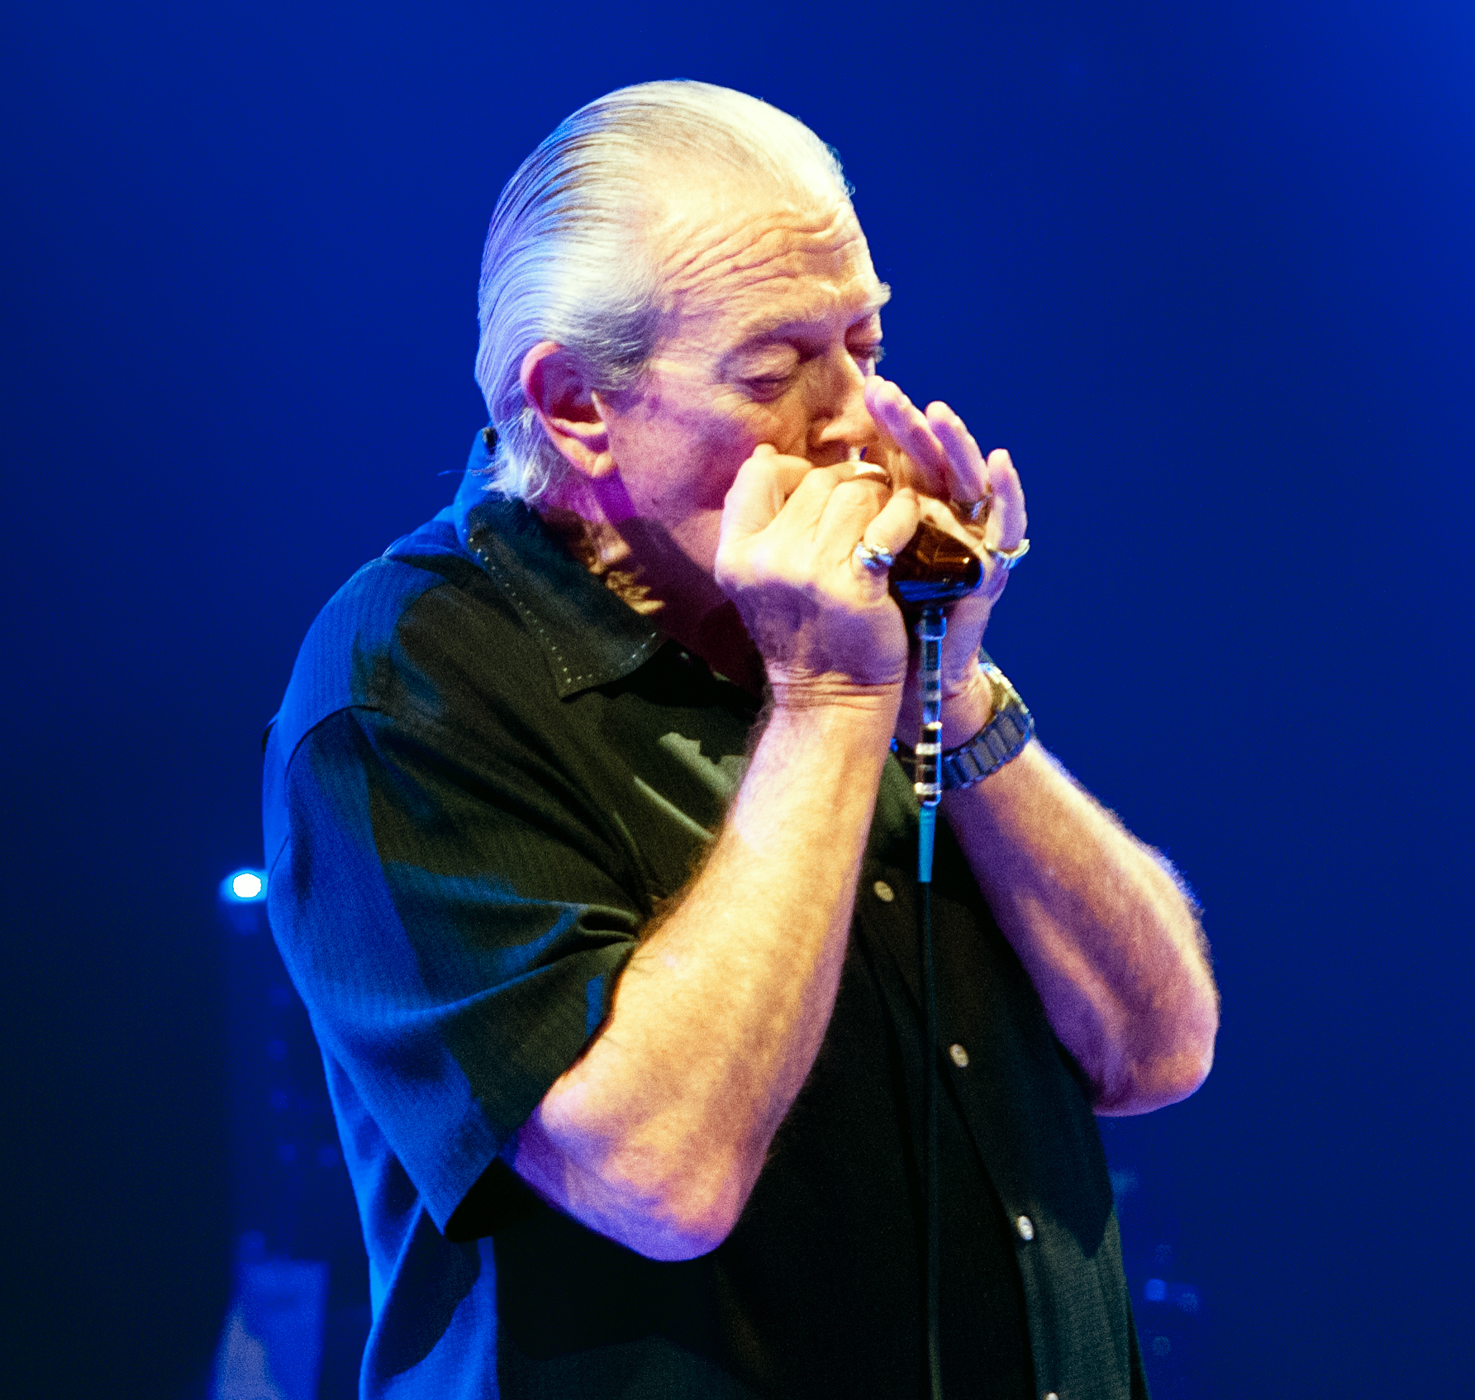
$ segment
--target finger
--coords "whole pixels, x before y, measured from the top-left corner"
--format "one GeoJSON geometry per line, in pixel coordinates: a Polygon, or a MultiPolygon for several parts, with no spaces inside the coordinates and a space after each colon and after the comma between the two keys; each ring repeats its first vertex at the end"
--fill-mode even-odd
{"type": "Polygon", "coordinates": [[[888,492],[894,484],[891,472],[881,462],[852,459],[835,464],[834,468],[842,484],[858,480],[876,483],[886,488],[888,492]]]}
{"type": "Polygon", "coordinates": [[[1005,550],[1015,549],[1024,537],[1027,525],[1024,495],[1020,479],[1007,451],[996,449],[989,454],[987,461],[988,480],[993,494],[993,506],[990,512],[985,537],[993,547],[1005,550]]]}
{"type": "Polygon", "coordinates": [[[895,493],[882,509],[866,526],[863,537],[867,543],[887,550],[894,555],[900,553],[912,539],[920,521],[920,504],[915,491],[910,488],[902,488],[895,493]]]}
{"type": "Polygon", "coordinates": [[[760,444],[739,470],[724,500],[719,546],[757,534],[770,525],[811,469],[811,464],[805,459],[781,455],[769,444],[760,444]]]}
{"type": "MultiPolygon", "coordinates": [[[[891,497],[879,513],[868,522],[862,534],[861,543],[894,557],[904,549],[915,533],[920,519],[919,500],[912,488],[902,488],[891,497]]],[[[869,568],[855,555],[860,546],[852,546],[850,561],[857,578],[879,584],[878,592],[885,592],[889,583],[886,570],[869,568]]]]}
{"type": "Polygon", "coordinates": [[[925,417],[944,451],[948,462],[948,499],[968,503],[984,499],[989,493],[988,467],[983,453],[959,416],[950,406],[939,401],[927,406],[925,417]]]}
{"type": "MultiPolygon", "coordinates": [[[[888,478],[862,476],[838,480],[825,501],[823,510],[815,525],[815,541],[817,549],[824,555],[837,559],[847,557],[868,525],[884,507],[891,495],[888,478]]],[[[851,464],[842,464],[831,470],[837,477],[851,464]]]]}
{"type": "Polygon", "coordinates": [[[941,497],[947,491],[948,457],[926,417],[895,384],[878,376],[872,376],[867,382],[865,391],[867,407],[876,422],[918,469],[921,488],[928,494],[941,497]]]}
{"type": "Polygon", "coordinates": [[[836,464],[829,469],[836,479],[835,495],[840,499],[835,505],[826,506],[827,511],[839,508],[847,511],[860,509],[858,502],[869,502],[871,515],[880,509],[891,496],[895,484],[890,472],[883,464],[859,460],[848,460],[836,464]]]}
{"type": "MultiPolygon", "coordinates": [[[[777,525],[787,532],[792,531],[804,538],[812,538],[827,510],[840,480],[840,474],[836,468],[810,466],[786,502],[777,525]]],[[[860,498],[862,492],[846,493],[860,498]]]]}
{"type": "Polygon", "coordinates": [[[947,467],[946,454],[925,416],[895,383],[874,375],[867,383],[866,395],[868,408],[881,427],[925,477],[924,484],[929,491],[941,486],[947,467]]]}
{"type": "Polygon", "coordinates": [[[857,536],[894,495],[890,474],[883,468],[873,474],[847,475],[856,464],[842,463],[831,469],[839,479],[816,526],[816,541],[822,549],[838,549],[843,552],[851,549],[857,536]]]}

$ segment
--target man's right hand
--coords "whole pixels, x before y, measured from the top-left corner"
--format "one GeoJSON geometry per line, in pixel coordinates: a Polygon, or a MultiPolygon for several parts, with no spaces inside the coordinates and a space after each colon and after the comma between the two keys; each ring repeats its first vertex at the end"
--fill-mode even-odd
{"type": "Polygon", "coordinates": [[[852,562],[858,540],[897,552],[916,529],[917,497],[852,477],[854,469],[823,467],[761,447],[740,471],[727,497],[715,575],[735,602],[766,664],[776,700],[710,857],[668,910],[648,928],[617,983],[609,1018],[584,1055],[556,1082],[520,1131],[513,1167],[546,1199],[584,1224],[653,1259],[688,1259],[714,1248],[732,1229],[764,1165],[773,1136],[811,1069],[833,1007],[846,948],[858,877],[906,669],[908,635],[884,580],[852,562]]]}
{"type": "Polygon", "coordinates": [[[868,699],[897,703],[906,673],[908,641],[902,614],[888,592],[886,575],[857,566],[852,554],[860,541],[898,554],[915,532],[919,516],[918,498],[909,487],[892,493],[882,477],[855,476],[844,467],[819,467],[763,444],[741,468],[726,497],[715,570],[718,583],[733,600],[762,659],[778,706],[801,706],[868,699]]]}

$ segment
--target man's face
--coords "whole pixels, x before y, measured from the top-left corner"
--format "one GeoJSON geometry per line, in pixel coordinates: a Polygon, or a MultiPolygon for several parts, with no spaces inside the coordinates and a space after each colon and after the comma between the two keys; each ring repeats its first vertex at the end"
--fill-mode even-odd
{"type": "Polygon", "coordinates": [[[817,199],[788,201],[702,189],[672,196],[668,218],[655,237],[670,309],[665,332],[639,388],[609,400],[607,418],[612,456],[635,516],[660,525],[691,560],[710,572],[716,552],[724,496],[742,464],[761,442],[824,465],[844,458],[848,446],[875,442],[877,432],[863,402],[863,378],[873,370],[881,339],[879,310],[888,293],[876,277],[860,227],[846,204],[817,199]]]}

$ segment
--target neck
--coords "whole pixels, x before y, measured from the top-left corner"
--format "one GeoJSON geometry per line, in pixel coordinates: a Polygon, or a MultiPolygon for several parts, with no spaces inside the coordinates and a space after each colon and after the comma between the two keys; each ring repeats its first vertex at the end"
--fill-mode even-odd
{"type": "Polygon", "coordinates": [[[611,510],[601,490],[580,476],[563,484],[555,496],[537,506],[539,516],[570,553],[634,611],[652,617],[673,640],[705,661],[715,671],[756,695],[761,693],[765,679],[762,662],[735,607],[717,585],[711,573],[692,560],[663,526],[634,514],[611,510]]]}

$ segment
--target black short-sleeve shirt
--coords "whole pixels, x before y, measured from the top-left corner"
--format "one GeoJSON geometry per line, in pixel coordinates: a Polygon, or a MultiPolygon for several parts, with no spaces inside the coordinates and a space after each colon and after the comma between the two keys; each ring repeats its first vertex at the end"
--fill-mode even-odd
{"type": "Polygon", "coordinates": [[[940,831],[934,885],[941,1040],[922,1046],[914,879],[916,807],[902,769],[890,762],[882,779],[838,1001],[817,1060],[732,1235],[707,1257],[673,1264],[647,1260],[568,1219],[526,1190],[507,1166],[519,1125],[600,1028],[617,977],[659,902],[679,892],[719,826],[742,775],[756,713],[752,698],[685,653],[573,561],[525,506],[483,492],[479,445],[455,505],[358,572],[313,623],[268,736],[264,802],[271,923],[319,1039],[368,1246],[374,1319],[362,1373],[365,1397],[909,1397],[924,1393],[920,1132],[923,1073],[941,1075],[942,1347],[947,1396],[1119,1400],[1145,1396],[1104,1159],[1084,1086],[948,834],[940,831]]]}

